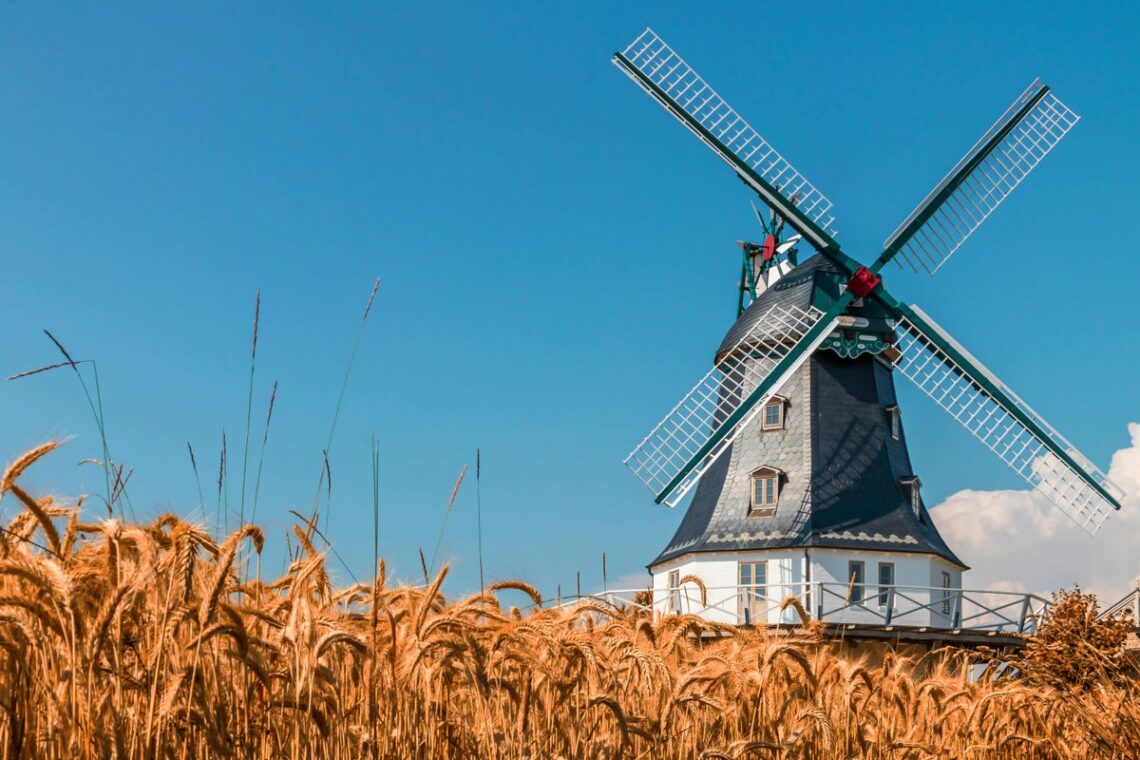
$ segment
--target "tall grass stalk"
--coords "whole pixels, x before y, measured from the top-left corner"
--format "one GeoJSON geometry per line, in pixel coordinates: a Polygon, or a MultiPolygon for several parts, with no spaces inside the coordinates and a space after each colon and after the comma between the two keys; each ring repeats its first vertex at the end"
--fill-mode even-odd
{"type": "Polygon", "coordinates": [[[198,508],[202,509],[206,509],[206,501],[202,494],[202,480],[198,473],[198,461],[194,456],[194,448],[188,440],[186,443],[186,449],[190,454],[190,468],[194,473],[194,484],[198,491],[198,508]]]}
{"type": "Polygon", "coordinates": [[[270,425],[272,419],[278,387],[278,381],[274,380],[269,400],[261,447],[260,447],[251,514],[251,522],[256,522],[256,515],[261,483],[263,467],[264,463],[270,425]]]}
{"type": "MultiPolygon", "coordinates": [[[[374,577],[371,590],[369,609],[369,636],[370,648],[368,662],[366,706],[367,729],[369,737],[375,737],[378,727],[377,686],[378,682],[379,624],[378,601],[385,582],[384,566],[379,557],[379,463],[380,449],[379,440],[373,430],[371,437],[371,454],[373,517],[373,565],[374,577]]],[[[371,760],[379,760],[379,743],[371,740],[368,747],[371,760]]]]}
{"type": "MultiPolygon", "coordinates": [[[[114,500],[111,469],[113,465],[110,454],[105,424],[97,364],[94,360],[75,360],[53,333],[44,327],[43,331],[64,358],[64,362],[47,365],[10,376],[7,380],[12,381],[36,375],[62,367],[70,367],[76,375],[97,427],[102,451],[102,460],[100,464],[103,471],[105,486],[104,500],[109,518],[114,514],[113,504],[114,500]],[[91,365],[96,394],[93,396],[81,371],[80,365],[91,365]]],[[[133,507],[129,510],[133,519],[133,507]]]]}
{"type": "Polygon", "coordinates": [[[380,445],[379,440],[373,431],[371,438],[371,461],[372,483],[373,531],[373,568],[377,569],[379,561],[379,484],[380,462],[380,445]]]}
{"type": "Polygon", "coordinates": [[[433,573],[436,566],[436,561],[448,519],[450,515],[461,485],[468,470],[468,465],[464,464],[453,487],[442,518],[429,569],[430,568],[433,573]]]}
{"type": "Polygon", "coordinates": [[[215,514],[215,534],[219,534],[223,524],[228,533],[228,497],[223,504],[223,490],[226,476],[227,462],[227,439],[224,426],[221,431],[221,445],[219,457],[219,463],[217,485],[217,502],[215,514]]]}
{"type": "MultiPolygon", "coordinates": [[[[345,369],[340,390],[337,398],[326,444],[322,452],[326,458],[331,450],[339,417],[351,372],[359,347],[367,320],[380,284],[381,278],[377,276],[358,325],[352,347],[345,369]]],[[[313,501],[311,513],[315,517],[317,515],[321,490],[326,469],[322,463],[321,471],[313,501]]],[[[328,527],[329,514],[325,514],[326,531],[328,527]]]]}
{"type": "Polygon", "coordinates": [[[476,500],[477,544],[480,590],[485,591],[483,553],[482,530],[481,507],[481,450],[477,447],[476,458],[476,500]]]}
{"type": "Polygon", "coordinates": [[[345,571],[354,583],[358,583],[359,581],[348,563],[325,534],[300,513],[295,510],[289,510],[289,514],[293,515],[302,524],[306,526],[304,531],[305,541],[312,545],[312,538],[318,538],[339,562],[345,571]]]}
{"type": "Polygon", "coordinates": [[[239,508],[239,525],[245,524],[245,502],[249,449],[251,430],[253,394],[257,349],[261,294],[260,288],[256,291],[252,333],[251,354],[247,402],[247,415],[245,424],[243,454],[241,492],[239,508]]]}

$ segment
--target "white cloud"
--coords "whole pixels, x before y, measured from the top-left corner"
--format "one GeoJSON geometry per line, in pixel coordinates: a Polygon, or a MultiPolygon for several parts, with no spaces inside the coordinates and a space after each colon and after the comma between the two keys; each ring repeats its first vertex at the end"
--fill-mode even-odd
{"type": "Polygon", "coordinates": [[[1111,515],[1096,535],[1091,538],[1045,498],[1032,490],[958,491],[934,509],[933,516],[945,540],[972,569],[963,580],[966,588],[1024,590],[1045,593],[1077,583],[1084,589],[1096,593],[1104,606],[1116,601],[1133,587],[1140,572],[1140,423],[1129,424],[1131,446],[1115,452],[1108,477],[1127,493],[1121,511],[1111,515]]]}

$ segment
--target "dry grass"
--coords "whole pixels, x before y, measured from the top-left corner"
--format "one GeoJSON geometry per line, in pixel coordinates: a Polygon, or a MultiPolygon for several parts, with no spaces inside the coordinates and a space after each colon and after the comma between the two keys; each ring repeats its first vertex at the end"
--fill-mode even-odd
{"type": "Polygon", "coordinates": [[[375,583],[338,590],[331,587],[324,558],[297,529],[301,552],[282,577],[271,582],[240,579],[244,553],[260,551],[264,537],[256,527],[245,526],[221,542],[172,515],[146,525],[83,522],[76,507],[17,491],[19,473],[52,448],[45,445],[17,460],[1,480],[18,510],[0,541],[0,753],[3,757],[512,758],[843,758],[1140,757],[1140,711],[1134,679],[1107,670],[1075,689],[1007,677],[970,680],[963,656],[945,652],[914,660],[881,650],[874,662],[850,658],[819,638],[775,639],[753,631],[723,631],[688,616],[653,619],[635,612],[595,606],[523,614],[501,606],[494,596],[509,588],[539,598],[527,584],[499,584],[484,595],[448,603],[439,593],[446,568],[425,588],[388,587],[381,566],[375,583]],[[720,631],[734,634],[699,646],[697,636],[720,631]]]}

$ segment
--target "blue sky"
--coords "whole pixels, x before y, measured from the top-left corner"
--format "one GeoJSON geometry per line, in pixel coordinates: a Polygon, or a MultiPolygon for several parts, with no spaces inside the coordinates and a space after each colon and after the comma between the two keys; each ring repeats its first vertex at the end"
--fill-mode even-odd
{"type": "MultiPolygon", "coordinates": [[[[211,515],[221,429],[229,434],[231,507],[237,510],[254,292],[263,291],[254,406],[256,439],[272,381],[280,381],[259,509],[277,563],[289,509],[308,510],[355,326],[375,276],[384,276],[350,382],[330,459],[333,475],[329,535],[355,574],[369,575],[371,545],[370,433],[381,437],[381,548],[401,577],[418,574],[417,547],[431,553],[454,479],[481,446],[485,561],[489,578],[521,577],[546,588],[599,585],[604,550],[612,578],[638,573],[669,538],[681,514],[662,509],[620,464],[623,456],[706,368],[735,311],[736,239],[757,236],[746,189],[711,154],[609,64],[609,56],[650,24],[834,201],[844,250],[869,262],[879,243],[1034,76],[1041,76],[1085,120],[935,278],[888,271],[891,292],[921,305],[1103,467],[1128,442],[1127,423],[1140,419],[1135,295],[1140,269],[1134,246],[1138,51],[1136,5],[1083,9],[1074,4],[813,4],[432,6],[193,3],[59,6],[9,2],[0,12],[0,142],[0,246],[5,264],[3,375],[57,360],[41,328],[53,330],[75,356],[98,360],[112,452],[135,470],[129,493],[139,516],[199,508],[185,442],[195,447],[211,515]]],[[[72,436],[64,451],[28,475],[29,484],[69,495],[101,488],[99,472],[76,461],[99,454],[98,436],[74,377],[58,372],[0,385],[1,455],[7,459],[48,436],[72,436]]],[[[917,393],[902,388],[909,440],[930,504],[960,489],[1014,488],[1016,478],[917,393]]],[[[443,540],[456,592],[477,586],[474,479],[462,487],[443,540]]]]}

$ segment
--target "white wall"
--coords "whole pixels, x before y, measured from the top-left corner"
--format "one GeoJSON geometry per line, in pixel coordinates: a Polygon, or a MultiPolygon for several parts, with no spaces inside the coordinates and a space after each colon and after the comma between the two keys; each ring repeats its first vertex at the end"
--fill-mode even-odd
{"type": "Polygon", "coordinates": [[[750,622],[759,622],[764,616],[769,624],[798,622],[798,614],[790,607],[782,613],[777,609],[781,600],[793,595],[799,598],[813,619],[818,619],[822,604],[823,619],[829,622],[860,624],[884,624],[887,610],[879,601],[878,580],[879,562],[894,563],[894,586],[918,588],[895,588],[891,620],[893,625],[950,627],[957,602],[953,591],[961,588],[962,570],[933,555],[892,552],[858,552],[812,548],[806,554],[803,549],[762,550],[743,552],[711,552],[686,555],[652,568],[654,607],[661,615],[674,611],[671,607],[679,605],[681,612],[699,613],[707,620],[733,624],[743,622],[744,607],[748,607],[750,622]],[[737,587],[739,562],[767,561],[766,601],[750,603],[737,587]],[[848,599],[849,563],[853,560],[863,561],[865,572],[862,603],[851,604],[848,599]],[[700,591],[696,584],[686,583],[671,600],[668,585],[669,572],[677,570],[680,577],[692,575],[700,578],[706,588],[706,604],[701,604],[700,591]],[[951,574],[950,615],[943,614],[942,570],[951,574]],[[805,580],[823,584],[806,593],[805,580]]]}
{"type": "Polygon", "coordinates": [[[805,561],[803,550],[790,549],[731,553],[704,553],[689,555],[664,563],[652,569],[655,610],[663,614],[671,611],[668,584],[669,571],[677,570],[680,576],[693,575],[699,577],[706,587],[706,605],[701,604],[699,587],[691,583],[683,585],[679,596],[681,611],[696,613],[707,607],[700,615],[711,621],[734,624],[742,622],[741,598],[738,592],[738,568],[740,562],[767,561],[767,604],[754,605],[751,610],[750,620],[760,610],[766,610],[768,623],[798,622],[798,615],[791,607],[781,614],[777,607],[782,599],[791,595],[802,597],[804,590],[805,561]]]}
{"type": "MultiPolygon", "coordinates": [[[[951,573],[951,589],[961,589],[961,570],[935,555],[895,552],[854,552],[842,550],[812,549],[813,580],[836,585],[825,587],[822,600],[826,619],[832,622],[864,624],[884,624],[887,608],[879,603],[878,583],[880,563],[894,563],[894,585],[917,588],[897,589],[890,620],[893,625],[949,627],[951,618],[942,614],[944,594],[941,590],[943,570],[951,573]],[[864,562],[865,578],[862,603],[841,610],[847,603],[847,588],[850,583],[849,564],[852,560],[864,562]]],[[[814,600],[812,614],[816,617],[820,600],[814,600]]]]}

